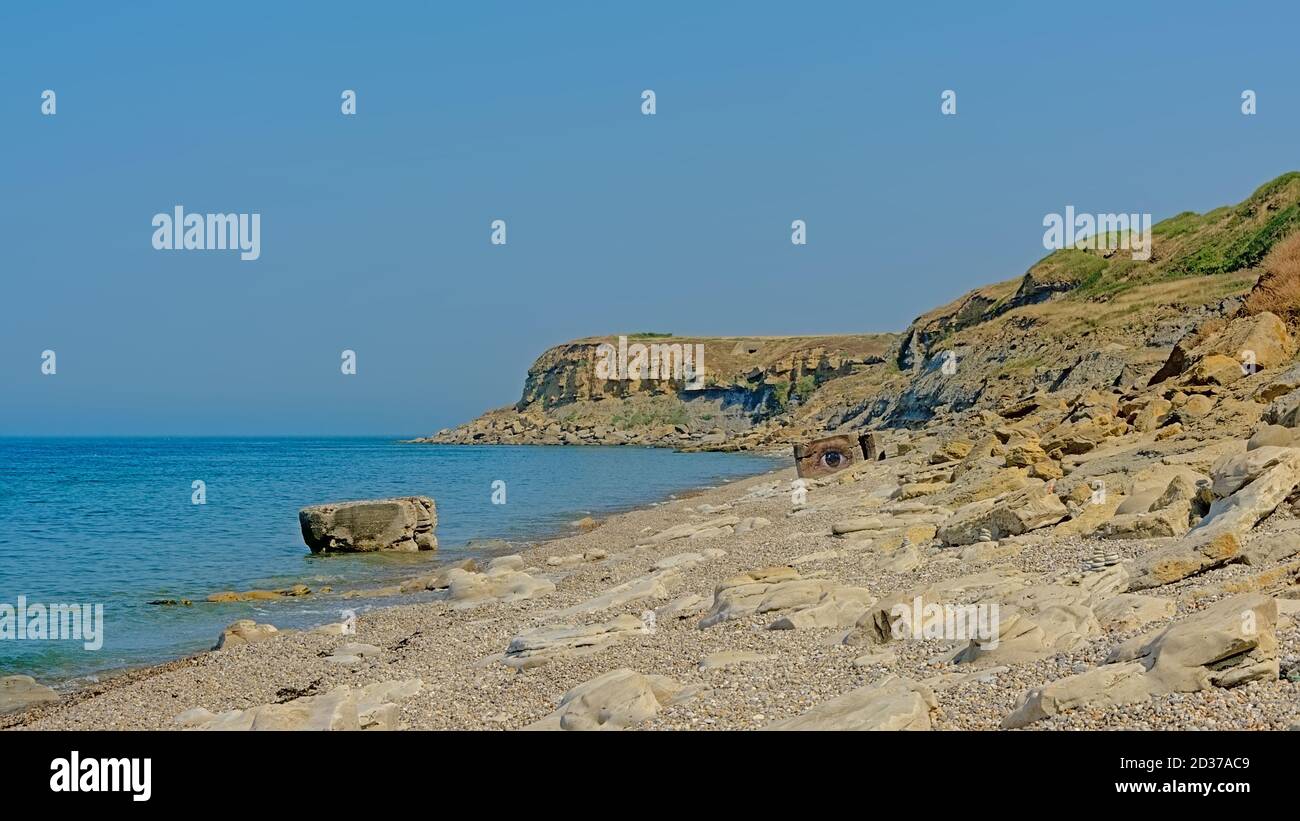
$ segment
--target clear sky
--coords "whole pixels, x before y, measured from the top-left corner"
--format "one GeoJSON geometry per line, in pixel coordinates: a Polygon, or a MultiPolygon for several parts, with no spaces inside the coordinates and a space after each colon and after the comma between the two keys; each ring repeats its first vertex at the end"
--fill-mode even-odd
{"type": "Polygon", "coordinates": [[[421,434],[517,400],[527,366],[544,348],[576,337],[646,331],[704,335],[787,334],[901,330],[916,315],[979,285],[1017,276],[1044,254],[1042,217],[1071,205],[1084,212],[1151,212],[1156,219],[1239,201],[1265,181],[1300,166],[1300,81],[1294,40],[1300,13],[1295,3],[675,3],[311,3],[170,3],[0,4],[0,434],[421,434]],[[231,252],[154,250],[152,217],[179,204],[193,211],[261,214],[261,259],[245,262],[231,252]],[[491,220],[507,220],[507,245],[489,243],[491,220]],[[790,244],[791,220],[807,221],[808,245],[790,244]],[[358,375],[340,374],[341,350],[357,351],[358,375]],[[1258,92],[1258,115],[1241,115],[1242,90],[1258,92]],[[340,113],[342,90],[357,90],[357,115],[340,113]],[[957,116],[940,114],[943,90],[957,91],[957,116]],[[41,351],[57,352],[57,374],[41,375],[41,351]],[[657,114],[641,115],[642,90],[657,92],[657,114]],[[56,115],[41,115],[42,90],[56,91],[56,115]]]}

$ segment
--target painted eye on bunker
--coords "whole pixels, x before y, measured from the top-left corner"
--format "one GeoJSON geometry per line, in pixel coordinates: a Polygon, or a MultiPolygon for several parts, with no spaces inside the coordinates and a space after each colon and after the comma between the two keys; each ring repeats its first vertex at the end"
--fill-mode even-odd
{"type": "Polygon", "coordinates": [[[832,469],[838,468],[845,464],[847,460],[843,453],[837,450],[829,450],[822,454],[820,461],[822,466],[832,469]]]}

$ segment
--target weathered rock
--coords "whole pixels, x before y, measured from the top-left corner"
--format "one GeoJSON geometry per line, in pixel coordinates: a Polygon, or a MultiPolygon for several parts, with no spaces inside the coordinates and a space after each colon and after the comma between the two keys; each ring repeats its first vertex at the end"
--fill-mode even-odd
{"type": "Polygon", "coordinates": [[[213,650],[220,650],[226,647],[263,641],[276,637],[279,632],[272,624],[259,624],[251,619],[241,619],[228,626],[221,635],[213,650]]]}
{"type": "Polygon", "coordinates": [[[1241,558],[1244,563],[1254,566],[1260,566],[1289,559],[1300,553],[1300,528],[1294,528],[1261,536],[1241,550],[1241,558]]]}
{"type": "MultiPolygon", "coordinates": [[[[801,580],[800,574],[793,567],[778,566],[758,569],[725,580],[715,588],[714,602],[710,611],[700,622],[699,627],[706,628],[726,620],[746,616],[755,612],[768,594],[780,584],[801,580]]],[[[814,603],[825,588],[815,582],[800,589],[804,604],[814,603]]],[[[793,589],[786,589],[785,597],[788,601],[793,589]]]]}
{"type": "Polygon", "coordinates": [[[1153,688],[1163,692],[1191,692],[1217,687],[1230,687],[1256,680],[1276,679],[1279,668],[1276,637],[1277,605],[1270,596],[1254,593],[1219,601],[1202,611],[1151,634],[1136,637],[1116,647],[1106,659],[1108,664],[1135,661],[1142,663],[1153,688]]]}
{"type": "Polygon", "coordinates": [[[505,568],[499,568],[483,573],[476,573],[457,568],[450,571],[447,576],[449,595],[455,609],[463,609],[494,601],[509,602],[535,598],[555,591],[555,584],[547,579],[534,577],[522,571],[505,568]]]}
{"type": "Polygon", "coordinates": [[[955,461],[960,461],[970,454],[973,446],[971,442],[957,439],[943,443],[931,456],[929,460],[931,464],[940,464],[955,461]]]}
{"type": "Polygon", "coordinates": [[[1100,626],[1091,608],[1080,604],[1048,605],[1035,613],[1009,608],[1000,611],[997,625],[998,633],[995,639],[972,638],[970,642],[953,660],[962,664],[1004,664],[1028,662],[1074,648],[1089,638],[1100,634],[1100,626]]]}
{"type": "MultiPolygon", "coordinates": [[[[853,627],[876,599],[864,588],[833,585],[822,593],[819,599],[813,604],[796,606],[769,625],[769,629],[776,630],[831,628],[837,629],[853,627]]],[[[768,612],[764,608],[773,609],[766,602],[759,605],[758,612],[768,612]]],[[[769,596],[769,602],[777,596],[769,596]]]]}
{"type": "Polygon", "coordinates": [[[845,535],[861,531],[878,530],[884,527],[882,520],[878,517],[860,517],[852,519],[839,521],[832,524],[832,535],[845,535]]]}
{"type": "MultiPolygon", "coordinates": [[[[1286,451],[1252,480],[1225,498],[1219,499],[1212,504],[1204,520],[1198,525],[1197,530],[1219,531],[1224,530],[1247,531],[1262,519],[1272,513],[1300,484],[1300,450],[1290,449],[1280,449],[1286,451]]],[[[1261,454],[1261,458],[1267,459],[1270,454],[1269,449],[1261,448],[1249,454],[1261,454]]]]}
{"type": "Polygon", "coordinates": [[[184,729],[201,730],[307,730],[385,730],[400,729],[398,722],[398,702],[415,696],[423,686],[420,679],[376,683],[357,689],[344,684],[324,694],[300,697],[287,702],[266,704],[245,710],[234,710],[216,715],[200,707],[192,708],[177,716],[175,722],[184,729]]]}
{"type": "Polygon", "coordinates": [[[635,601],[650,599],[665,600],[670,595],[667,583],[676,575],[674,570],[664,570],[639,577],[618,585],[591,599],[557,612],[557,617],[566,618],[578,615],[598,612],[635,601]]]}
{"type": "Polygon", "coordinates": [[[1214,400],[1207,396],[1198,394],[1189,398],[1184,405],[1179,408],[1178,412],[1179,416],[1194,419],[1202,417],[1208,414],[1214,408],[1214,400]]]}
{"type": "Polygon", "coordinates": [[[1189,371],[1188,380],[1190,384],[1227,386],[1242,378],[1243,374],[1241,363],[1234,358],[1220,354],[1209,354],[1197,362],[1189,371]]]}
{"type": "Polygon", "coordinates": [[[1250,594],[1221,601],[1201,612],[1152,633],[1131,639],[1115,648],[1102,666],[1025,693],[1016,709],[1002,721],[1004,728],[1020,727],[1055,714],[1086,707],[1096,709],[1143,701],[1156,694],[1193,692],[1218,687],[1232,687],[1252,681],[1277,679],[1279,669],[1275,631],[1277,608],[1273,598],[1259,594],[1250,594]]]}
{"type": "Polygon", "coordinates": [[[656,620],[663,622],[690,619],[703,613],[707,609],[708,599],[698,594],[686,594],[655,610],[656,620]]]}
{"type": "Polygon", "coordinates": [[[1104,521],[1093,531],[1094,537],[1116,539],[1141,539],[1183,536],[1190,528],[1190,502],[1183,500],[1152,512],[1118,515],[1104,521]]]}
{"type": "Polygon", "coordinates": [[[1269,406],[1262,415],[1263,422],[1291,429],[1300,427],[1300,388],[1297,388],[1272,400],[1269,406]]]}
{"type": "Polygon", "coordinates": [[[641,620],[633,616],[625,614],[600,624],[576,626],[566,625],[542,627],[527,631],[513,638],[508,645],[503,662],[509,666],[522,669],[543,665],[556,658],[563,658],[594,653],[628,636],[648,634],[649,629],[641,620]]]}
{"type": "Polygon", "coordinates": [[[336,648],[326,659],[330,662],[350,666],[358,664],[366,658],[376,656],[381,652],[379,647],[369,644],[354,642],[348,642],[336,648]]]}
{"type": "Polygon", "coordinates": [[[726,555],[726,551],[715,548],[709,548],[696,552],[687,552],[673,555],[658,560],[652,565],[652,569],[656,571],[681,570],[691,568],[704,562],[720,558],[726,555]]]}
{"type": "Polygon", "coordinates": [[[1003,719],[1002,726],[1009,729],[1018,728],[1055,715],[1085,707],[1103,708],[1144,701],[1151,696],[1143,665],[1135,662],[1125,664],[1110,664],[1030,690],[1023,696],[1014,711],[1003,719]]]}
{"type": "Polygon", "coordinates": [[[670,527],[656,534],[648,539],[647,543],[655,545],[684,538],[711,538],[729,534],[734,531],[734,527],[740,523],[740,518],[733,516],[715,518],[706,522],[689,522],[670,527]]]}
{"type": "Polygon", "coordinates": [[[1211,488],[1217,497],[1227,497],[1255,479],[1265,471],[1297,453],[1292,447],[1260,446],[1239,454],[1228,455],[1215,462],[1211,472],[1213,483],[1211,488]]]}
{"type": "Polygon", "coordinates": [[[1125,593],[1117,595],[1098,604],[1093,610],[1102,626],[1123,631],[1135,630],[1155,621],[1160,621],[1173,618],[1176,611],[1174,600],[1134,594],[1125,593]]]}
{"type": "Polygon", "coordinates": [[[638,725],[651,718],[664,706],[674,701],[683,691],[682,685],[667,677],[655,675],[645,675],[626,668],[608,672],[569,690],[562,698],[556,711],[525,728],[529,730],[619,730],[638,725]]]}
{"type": "Polygon", "coordinates": [[[1007,467],[1028,467],[1036,463],[1047,460],[1048,456],[1036,440],[1024,440],[1008,446],[1005,461],[1007,467]]]}
{"type": "Polygon", "coordinates": [[[1147,554],[1136,561],[1129,590],[1142,590],[1169,584],[1212,568],[1220,566],[1236,558],[1241,553],[1241,536],[1232,530],[1207,530],[1193,529],[1174,544],[1147,554]]]}
{"type": "Polygon", "coordinates": [[[878,684],[861,687],[816,706],[799,716],[773,723],[763,729],[769,730],[929,730],[932,725],[932,718],[939,713],[938,703],[931,689],[913,680],[891,676],[878,684]]]}
{"type": "Polygon", "coordinates": [[[214,603],[225,603],[251,601],[263,601],[276,600],[287,597],[298,597],[309,595],[312,591],[304,584],[295,584],[288,588],[276,590],[223,591],[207,596],[206,601],[214,603]]]}
{"type": "Polygon", "coordinates": [[[58,695],[53,689],[38,683],[34,678],[24,675],[0,676],[0,715],[26,709],[31,706],[58,700],[58,695]]]}
{"type": "Polygon", "coordinates": [[[304,541],[313,553],[437,550],[437,541],[435,533],[437,521],[436,507],[433,499],[419,496],[346,502],[310,506],[302,509],[298,515],[304,541]]]}
{"type": "Polygon", "coordinates": [[[996,498],[974,502],[958,509],[938,530],[937,536],[947,545],[966,545],[978,541],[981,530],[987,530],[995,540],[1021,534],[1038,528],[1058,523],[1070,513],[1057,496],[1040,483],[996,498]]]}
{"type": "MultiPolygon", "coordinates": [[[[1143,556],[1137,563],[1131,589],[1138,590],[1166,584],[1221,565],[1238,558],[1241,552],[1245,534],[1259,521],[1274,511],[1300,483],[1300,451],[1293,451],[1283,455],[1254,479],[1228,497],[1215,501],[1200,524],[1191,530],[1176,544],[1143,556]]],[[[1263,459],[1269,456],[1267,447],[1249,452],[1263,459]]]]}
{"type": "Polygon", "coordinates": [[[1300,446],[1300,440],[1295,429],[1277,425],[1264,423],[1257,428],[1248,441],[1246,450],[1251,451],[1267,446],[1280,447],[1295,447],[1300,446]]]}
{"type": "Polygon", "coordinates": [[[1095,449],[1109,438],[1119,436],[1126,432],[1127,426],[1125,422],[1113,417],[1099,416],[1095,418],[1087,418],[1063,424],[1048,432],[1041,441],[1041,448],[1051,457],[1057,459],[1064,455],[1075,455],[1087,453],[1095,449]]]}

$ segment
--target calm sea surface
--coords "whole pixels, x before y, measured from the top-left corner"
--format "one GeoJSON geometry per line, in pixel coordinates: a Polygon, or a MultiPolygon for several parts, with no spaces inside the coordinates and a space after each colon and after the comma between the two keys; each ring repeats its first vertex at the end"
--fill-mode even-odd
{"type": "Polygon", "coordinates": [[[0,675],[25,673],[50,682],[172,658],[211,647],[224,625],[248,616],[285,628],[341,620],[341,611],[418,600],[413,597],[367,601],[315,596],[271,602],[214,604],[202,600],[218,590],[283,587],[298,582],[340,590],[377,585],[422,572],[440,563],[484,552],[465,543],[477,539],[534,539],[569,531],[571,522],[665,499],[674,493],[780,467],[783,460],[753,455],[675,453],[667,450],[623,447],[482,447],[403,444],[389,439],[248,438],[244,439],[0,439],[0,606],[19,602],[104,605],[103,649],[89,651],[75,641],[0,640],[0,675]],[[312,557],[302,541],[296,513],[303,506],[321,502],[425,494],[438,502],[438,554],[312,557]],[[193,599],[191,607],[149,606],[150,599],[193,599]],[[206,504],[192,504],[193,481],[206,483],[206,504]],[[492,504],[492,484],[506,482],[506,504],[492,504]]]}

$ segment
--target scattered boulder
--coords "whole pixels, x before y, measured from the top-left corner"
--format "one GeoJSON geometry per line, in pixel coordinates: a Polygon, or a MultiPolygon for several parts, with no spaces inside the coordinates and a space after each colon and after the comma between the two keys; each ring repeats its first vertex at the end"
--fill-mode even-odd
{"type": "Polygon", "coordinates": [[[1130,640],[1113,649],[1101,667],[1031,690],[1022,696],[1017,708],[1002,721],[1005,728],[1021,727],[1059,713],[1082,708],[1099,709],[1143,701],[1156,694],[1195,692],[1216,687],[1233,687],[1253,681],[1276,679],[1280,671],[1276,636],[1277,606],[1271,597],[1255,593],[1223,600],[1196,614],[1156,631],[1130,640]]]}
{"type": "Polygon", "coordinates": [[[557,612],[557,616],[564,618],[578,615],[598,612],[635,601],[650,599],[664,600],[671,596],[666,583],[675,576],[675,570],[663,570],[639,577],[618,585],[591,599],[557,612]]]}
{"type": "Polygon", "coordinates": [[[259,624],[251,619],[241,619],[228,626],[222,633],[213,649],[218,650],[237,645],[254,643],[267,640],[276,637],[279,632],[272,624],[259,624]]]}
{"type": "Polygon", "coordinates": [[[359,688],[342,685],[320,695],[303,696],[284,703],[265,704],[245,710],[234,710],[216,715],[201,707],[192,708],[176,716],[175,723],[185,730],[295,730],[388,730],[401,729],[398,719],[399,703],[419,693],[423,685],[420,679],[409,680],[376,683],[359,688]]]}
{"type": "Polygon", "coordinates": [[[1216,497],[1227,497],[1254,480],[1267,470],[1287,459],[1296,456],[1298,451],[1288,446],[1258,446],[1243,453],[1227,455],[1216,461],[1211,470],[1212,489],[1216,497]]]}
{"type": "Polygon", "coordinates": [[[1145,669],[1141,663],[1132,662],[1125,664],[1110,664],[1053,682],[1042,687],[1032,689],[1022,696],[1017,706],[1002,722],[1003,727],[1009,729],[1019,728],[1058,714],[1086,707],[1100,709],[1148,700],[1150,691],[1144,676],[1145,669]]]}
{"type": "Polygon", "coordinates": [[[1152,622],[1172,619],[1176,611],[1175,602],[1171,599],[1127,593],[1122,593],[1100,603],[1093,609],[1102,627],[1124,631],[1136,630],[1152,622]]]}
{"type": "Polygon", "coordinates": [[[0,715],[26,709],[31,706],[58,700],[58,695],[52,688],[38,683],[34,678],[24,675],[13,675],[0,678],[0,715]]]}
{"type": "Polygon", "coordinates": [[[699,615],[707,608],[708,602],[706,598],[698,594],[686,594],[654,610],[657,622],[666,622],[686,620],[699,615]]]}
{"type": "Polygon", "coordinates": [[[1041,482],[1001,496],[971,503],[958,509],[938,530],[937,535],[945,544],[959,546],[980,541],[981,531],[987,531],[993,539],[1000,539],[1058,523],[1069,515],[1069,511],[1056,495],[1041,482]]]}
{"type": "Polygon", "coordinates": [[[449,595],[453,608],[460,609],[475,607],[488,602],[511,602],[543,596],[556,590],[554,583],[547,579],[534,577],[522,571],[500,567],[484,573],[478,573],[456,568],[451,569],[447,576],[449,595]]]}
{"type": "Polygon", "coordinates": [[[733,516],[717,517],[707,522],[689,522],[670,527],[648,538],[648,544],[654,545],[685,538],[712,538],[731,534],[740,522],[740,518],[733,516]]]}
{"type": "Polygon", "coordinates": [[[861,687],[816,706],[799,716],[769,724],[764,730],[930,730],[933,718],[939,713],[938,701],[931,689],[911,679],[889,676],[878,684],[861,687]]]}
{"type": "Polygon", "coordinates": [[[565,693],[555,711],[546,717],[524,728],[530,730],[621,730],[638,725],[655,716],[663,706],[674,702],[684,693],[682,685],[667,677],[655,675],[644,675],[625,668],[608,672],[577,686],[565,693]]]}
{"type": "Polygon", "coordinates": [[[435,502],[430,497],[413,496],[387,499],[334,503],[305,507],[298,514],[304,541],[313,553],[437,550],[437,541],[435,533],[437,518],[435,502]]]}

